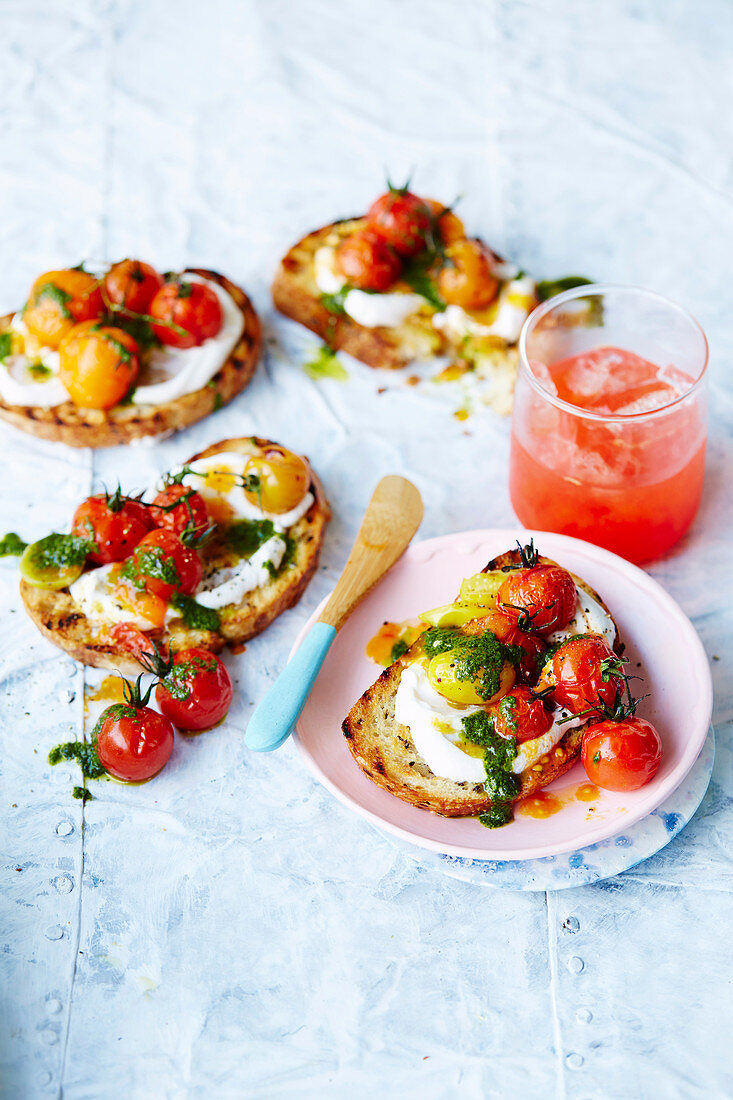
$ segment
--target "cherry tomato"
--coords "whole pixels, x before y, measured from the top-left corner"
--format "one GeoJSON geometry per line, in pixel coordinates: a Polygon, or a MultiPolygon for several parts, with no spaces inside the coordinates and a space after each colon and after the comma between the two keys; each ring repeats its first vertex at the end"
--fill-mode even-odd
{"type": "Polygon", "coordinates": [[[543,705],[541,699],[536,698],[527,686],[517,686],[505,695],[492,709],[493,722],[496,733],[503,737],[515,737],[518,743],[536,739],[546,733],[552,724],[552,715],[543,705]]]}
{"type": "Polygon", "coordinates": [[[201,535],[209,526],[209,515],[206,504],[201,494],[190,488],[181,484],[171,484],[157,494],[149,511],[156,526],[169,529],[179,535],[188,532],[195,535],[201,535]]]}
{"type": "Polygon", "coordinates": [[[174,591],[190,596],[195,590],[203,577],[203,566],[196,551],[184,545],[173,531],[163,528],[158,528],[146,534],[132,553],[132,570],[143,581],[147,591],[165,601],[169,601],[174,591]]]}
{"type": "Polygon", "coordinates": [[[207,339],[216,336],[222,327],[223,317],[221,305],[215,292],[210,286],[197,282],[189,282],[183,277],[164,284],[155,295],[149,307],[149,315],[164,323],[152,325],[155,334],[163,344],[180,348],[188,348],[202,344],[207,339]]]}
{"type": "Polygon", "coordinates": [[[443,203],[427,198],[425,202],[431,212],[433,219],[433,224],[444,244],[451,244],[456,241],[465,239],[465,229],[461,220],[449,209],[443,203]]]}
{"type": "Polygon", "coordinates": [[[138,345],[132,336],[120,328],[102,325],[94,321],[87,321],[73,327],[62,340],[59,346],[59,377],[75,405],[82,408],[107,409],[117,404],[126,394],[136,379],[139,371],[138,345]]]}
{"type": "Polygon", "coordinates": [[[594,708],[596,703],[611,707],[615,704],[622,679],[618,671],[620,662],[604,638],[597,635],[581,635],[567,640],[556,650],[551,663],[551,680],[554,684],[553,696],[556,702],[576,714],[589,710],[589,717],[600,717],[600,711],[594,708]]]}
{"type": "Polygon", "coordinates": [[[91,539],[97,548],[88,555],[89,560],[98,564],[104,564],[121,561],[130,555],[135,547],[154,524],[147,507],[138,501],[124,496],[118,491],[112,495],[100,494],[88,498],[75,511],[72,523],[72,534],[82,538],[91,539]]]}
{"type": "Polygon", "coordinates": [[[304,460],[292,452],[282,447],[268,447],[263,454],[252,456],[247,462],[244,469],[245,488],[244,492],[247,499],[267,513],[280,514],[290,511],[298,505],[306,493],[310,482],[310,471],[304,460]]]}
{"type": "Polygon", "coordinates": [[[198,731],[210,728],[224,718],[230,706],[233,694],[231,681],[225,666],[217,656],[202,648],[192,648],[179,651],[173,658],[172,667],[156,688],[156,700],[162,712],[174,725],[183,730],[198,731]]]}
{"type": "Polygon", "coordinates": [[[156,651],[151,639],[138,627],[130,622],[122,622],[116,624],[110,629],[109,633],[113,640],[126,652],[131,653],[136,657],[145,656],[154,656],[156,651]]]}
{"type": "Polygon", "coordinates": [[[589,780],[601,788],[613,791],[630,791],[640,788],[652,779],[660,766],[662,751],[661,739],[655,727],[647,720],[633,716],[618,720],[606,720],[590,726],[583,737],[581,758],[589,780]]]}
{"type": "Polygon", "coordinates": [[[150,590],[148,578],[135,573],[132,577],[125,574],[128,568],[127,563],[118,563],[112,567],[109,576],[113,598],[123,609],[127,609],[134,616],[143,618],[148,624],[145,629],[158,631],[164,627],[168,607],[167,600],[150,590]],[[144,587],[137,587],[140,583],[144,587]]]}
{"type": "Polygon", "coordinates": [[[23,313],[23,320],[30,333],[44,346],[58,348],[62,338],[80,322],[101,317],[105,310],[98,278],[77,269],[65,269],[45,273],[35,280],[23,313]]]}
{"type": "Polygon", "coordinates": [[[372,203],[367,214],[367,222],[370,228],[374,230],[400,255],[406,257],[414,256],[425,249],[427,235],[431,227],[431,211],[425,201],[407,190],[391,189],[372,203]]]}
{"type": "Polygon", "coordinates": [[[549,632],[564,628],[574,616],[577,603],[577,590],[571,575],[560,566],[538,564],[526,569],[521,569],[508,574],[499,591],[497,598],[497,608],[504,614],[515,621],[523,631],[549,632]]]}
{"type": "Polygon", "coordinates": [[[359,289],[377,291],[386,291],[397,279],[401,270],[401,260],[383,237],[370,228],[364,228],[355,231],[341,241],[336,250],[336,264],[351,285],[359,289]]]}
{"type": "Polygon", "coordinates": [[[102,716],[96,739],[96,749],[100,762],[107,772],[119,779],[130,782],[136,782],[152,778],[165,766],[173,750],[174,730],[169,719],[139,702],[134,704],[117,704],[108,708],[102,716]]]}
{"type": "Polygon", "coordinates": [[[450,244],[445,251],[448,261],[438,275],[438,289],[445,302],[470,310],[477,310],[487,307],[497,297],[499,282],[492,273],[492,254],[479,240],[463,239],[450,244]]]}
{"type": "Polygon", "coordinates": [[[112,303],[134,313],[147,313],[151,303],[164,281],[161,275],[150,265],[137,260],[126,259],[113,265],[105,276],[104,285],[107,299],[112,303]]]}

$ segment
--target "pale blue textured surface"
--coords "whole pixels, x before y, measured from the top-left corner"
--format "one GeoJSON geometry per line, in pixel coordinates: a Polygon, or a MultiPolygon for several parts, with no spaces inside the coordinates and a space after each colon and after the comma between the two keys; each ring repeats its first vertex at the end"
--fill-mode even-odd
{"type": "Polygon", "coordinates": [[[217,438],[257,431],[310,454],[336,509],[320,571],[300,604],[231,662],[238,700],[225,727],[177,745],[169,769],[151,785],[132,789],[105,785],[84,813],[70,798],[72,768],[46,766],[47,749],[81,725],[84,673],[38,637],[20,609],[14,563],[1,563],[3,965],[2,1080],[10,1097],[116,1098],[371,1097],[722,1097],[730,1095],[731,710],[732,448],[730,260],[733,237],[733,9],[727,0],[580,0],[521,2],[206,0],[7,0],[2,4],[0,188],[3,214],[0,310],[17,307],[36,273],[86,257],[140,255],[166,268],[193,262],[218,267],[249,288],[266,324],[269,351],[254,383],[234,405],[153,450],[72,452],[3,431],[7,471],[0,490],[1,525],[34,537],[67,523],[76,501],[102,482],[135,486],[217,438]],[[416,481],[426,501],[422,536],[513,521],[506,488],[507,424],[487,417],[462,424],[402,381],[349,364],[350,382],[311,383],[299,367],[315,340],[271,312],[267,285],[280,253],[306,230],[362,208],[379,191],[385,165],[398,180],[415,165],[417,188],[447,200],[461,192],[466,223],[528,269],[543,275],[580,271],[608,281],[639,282],[676,298],[697,315],[711,339],[713,391],[709,473],[702,513],[688,540],[651,571],[691,615],[714,662],[718,751],[712,785],[693,823],[659,855],[604,885],[545,895],[488,890],[416,863],[317,786],[289,744],[273,755],[252,755],[242,745],[247,717],[286,659],[293,637],[336,578],[378,475],[400,471],[416,481]]]}

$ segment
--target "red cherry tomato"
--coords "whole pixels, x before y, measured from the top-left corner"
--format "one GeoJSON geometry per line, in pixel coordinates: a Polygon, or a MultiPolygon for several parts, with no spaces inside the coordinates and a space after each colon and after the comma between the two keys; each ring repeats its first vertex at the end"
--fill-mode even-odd
{"type": "Polygon", "coordinates": [[[652,779],[660,766],[662,751],[661,739],[655,727],[645,719],[633,716],[619,720],[606,720],[590,726],[584,735],[581,753],[582,762],[590,781],[601,788],[613,791],[630,791],[640,788],[652,779]]]}
{"type": "Polygon", "coordinates": [[[577,590],[571,575],[560,566],[540,564],[508,574],[499,591],[496,606],[504,614],[513,619],[522,631],[549,632],[564,628],[574,616],[577,602],[577,590]]]}
{"type": "Polygon", "coordinates": [[[499,701],[492,710],[493,723],[497,734],[506,738],[515,737],[518,744],[540,737],[547,732],[552,724],[552,714],[545,709],[541,700],[535,697],[527,686],[519,686],[514,688],[499,701]]]}
{"type": "Polygon", "coordinates": [[[523,651],[518,670],[521,678],[526,684],[536,684],[543,664],[547,646],[535,635],[529,634],[519,629],[516,622],[500,611],[491,611],[487,615],[468,623],[463,629],[467,634],[479,634],[489,630],[501,643],[519,646],[523,651]]]}
{"type": "Polygon", "coordinates": [[[147,313],[154,296],[163,285],[164,279],[152,266],[137,260],[126,259],[113,265],[105,277],[104,284],[106,297],[111,303],[121,306],[126,310],[135,313],[147,313]]]}
{"type": "Polygon", "coordinates": [[[599,717],[602,711],[592,708],[597,704],[610,707],[615,704],[622,679],[619,670],[620,662],[604,638],[597,635],[581,636],[570,639],[563,643],[553,655],[551,667],[551,680],[555,685],[552,695],[558,704],[576,714],[589,710],[589,717],[599,717]]]}
{"type": "Polygon", "coordinates": [[[189,596],[195,591],[203,576],[203,566],[196,551],[184,545],[174,532],[162,527],[150,532],[139,542],[132,555],[132,570],[144,583],[145,590],[168,602],[175,591],[189,596]]]}
{"type": "Polygon", "coordinates": [[[128,622],[121,622],[112,626],[109,632],[113,640],[126,652],[132,653],[136,658],[142,655],[154,657],[156,652],[152,641],[138,626],[128,622]]]}
{"type": "Polygon", "coordinates": [[[162,285],[149,305],[149,315],[164,323],[152,325],[155,334],[163,344],[180,348],[188,348],[202,344],[205,340],[214,336],[220,331],[223,321],[222,309],[218,297],[210,286],[197,282],[189,282],[183,277],[162,285]]]}
{"type": "Polygon", "coordinates": [[[163,714],[181,730],[200,731],[210,728],[225,717],[232,701],[232,684],[225,666],[217,656],[202,648],[192,648],[179,651],[173,658],[173,666],[156,688],[156,699],[163,714]]]}
{"type": "Polygon", "coordinates": [[[341,241],[336,250],[336,264],[351,285],[359,289],[377,291],[386,291],[397,279],[401,270],[401,260],[383,237],[369,228],[363,228],[355,231],[341,241]]]}
{"type": "Polygon", "coordinates": [[[149,509],[154,522],[158,527],[167,528],[180,535],[186,532],[196,535],[202,534],[209,525],[209,516],[206,504],[201,494],[182,484],[171,484],[156,495],[153,506],[149,509]]]}
{"type": "Polygon", "coordinates": [[[174,731],[169,719],[144,705],[126,704],[114,704],[104,712],[96,739],[96,750],[102,766],[112,775],[124,781],[134,782],[152,778],[164,767],[171,755],[174,742],[174,731]]]}
{"type": "Polygon", "coordinates": [[[101,494],[90,497],[75,510],[72,525],[72,535],[93,540],[97,549],[88,555],[89,560],[98,564],[104,564],[121,561],[129,556],[145,534],[153,528],[153,522],[148,509],[138,501],[124,496],[118,491],[112,495],[101,494]]]}
{"type": "Polygon", "coordinates": [[[427,202],[407,190],[391,189],[372,204],[367,214],[368,225],[383,237],[399,255],[407,257],[414,256],[425,249],[427,235],[431,227],[431,212],[427,202]]]}

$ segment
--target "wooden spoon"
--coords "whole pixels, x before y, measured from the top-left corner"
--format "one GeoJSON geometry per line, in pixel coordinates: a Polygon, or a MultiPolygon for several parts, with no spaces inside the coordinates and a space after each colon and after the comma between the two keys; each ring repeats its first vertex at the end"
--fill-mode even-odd
{"type": "Polygon", "coordinates": [[[256,751],[270,751],[278,747],[287,739],[301,712],[337,631],[365,596],[405,551],[422,520],[423,506],[419,492],[408,480],[391,474],[381,480],[374,491],[346,565],[322,613],[276,681],[254,711],[245,734],[245,745],[256,751]]]}

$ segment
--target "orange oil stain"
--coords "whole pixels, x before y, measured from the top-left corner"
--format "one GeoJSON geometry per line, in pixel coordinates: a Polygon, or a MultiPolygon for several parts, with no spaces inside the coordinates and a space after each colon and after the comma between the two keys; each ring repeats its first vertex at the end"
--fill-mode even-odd
{"type": "Polygon", "coordinates": [[[121,676],[115,675],[111,675],[104,678],[100,684],[96,689],[89,688],[85,689],[85,700],[88,702],[97,702],[120,703],[124,702],[124,697],[123,688],[125,681],[121,676]]]}
{"type": "Polygon", "coordinates": [[[368,658],[385,667],[392,663],[392,654],[394,645],[402,640],[408,648],[426,628],[423,624],[416,624],[412,619],[402,622],[385,622],[367,644],[365,652],[368,658]]]}
{"type": "Polygon", "coordinates": [[[520,815],[537,819],[545,819],[559,812],[565,804],[564,800],[546,792],[539,793],[524,799],[518,803],[517,810],[520,815]]]}
{"type": "Polygon", "coordinates": [[[575,798],[580,801],[587,802],[591,802],[597,800],[600,793],[598,787],[591,783],[583,783],[576,788],[575,793],[575,798]]]}

